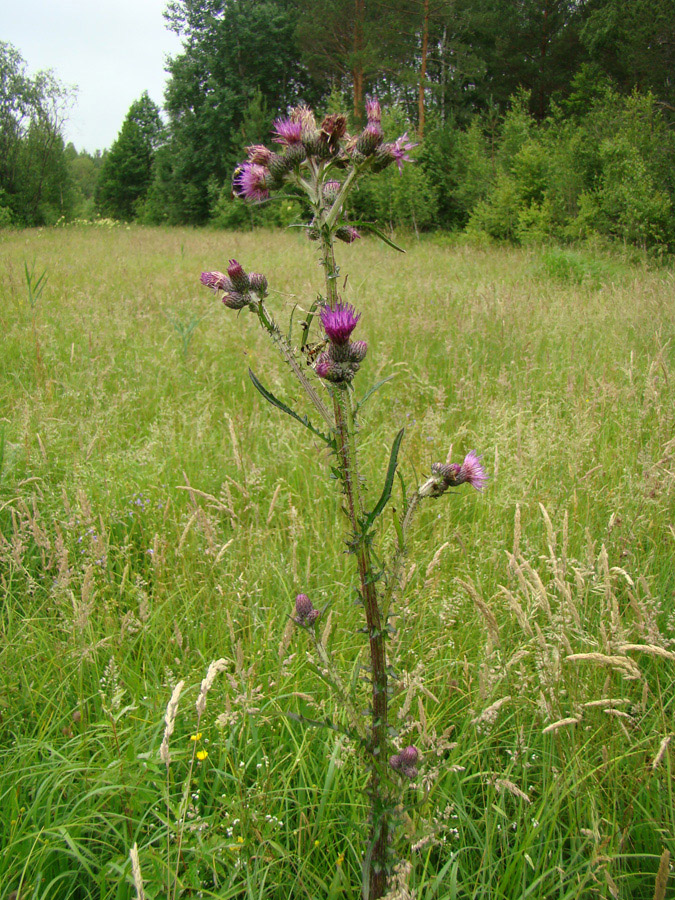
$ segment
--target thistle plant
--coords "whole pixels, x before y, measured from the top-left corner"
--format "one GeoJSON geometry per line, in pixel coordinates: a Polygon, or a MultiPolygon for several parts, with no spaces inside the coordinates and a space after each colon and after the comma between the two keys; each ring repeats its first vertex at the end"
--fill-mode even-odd
{"type": "Polygon", "coordinates": [[[275,151],[259,144],[247,148],[248,159],[234,171],[233,191],[244,200],[262,202],[280,190],[304,200],[309,215],[304,227],[309,239],[317,242],[324,279],[324,292],[309,306],[298,347],[285,337],[267,306],[268,280],[263,274],[247,273],[238,261],[231,259],[226,272],[202,272],[201,283],[219,293],[226,308],[254,313],[298,381],[314,411],[313,420],[276,397],[248,370],[253,384],[265,399],[322,439],[334,456],[348,521],[347,546],[355,561],[359,598],[363,608],[369,657],[369,707],[365,720],[354,687],[347,686],[317,630],[322,613],[305,593],[298,594],[291,615],[299,630],[307,633],[347,720],[347,732],[359,744],[368,773],[369,837],[363,855],[363,898],[373,900],[383,896],[396,862],[394,840],[397,813],[405,785],[417,776],[423,761],[417,748],[411,744],[396,752],[390,720],[391,679],[387,649],[389,619],[394,611],[415,514],[422,502],[439,498],[449,490],[467,483],[481,491],[486,478],[479,456],[471,451],[460,464],[449,460],[432,464],[429,478],[409,493],[402,478],[403,502],[401,513],[394,512],[395,540],[387,561],[373,549],[377,521],[391,499],[404,429],[394,439],[379,499],[373,505],[368,499],[358,462],[359,406],[352,383],[368,357],[367,342],[354,337],[362,314],[340,296],[335,250],[336,240],[352,245],[366,228],[396,246],[369,223],[347,221],[346,204],[361,175],[380,172],[395,163],[401,171],[415,145],[405,135],[385,143],[378,100],[367,102],[367,124],[359,134],[349,135],[344,115],[328,115],[319,125],[310,109],[302,105],[274,123],[275,151]],[[323,331],[323,350],[307,365],[301,354],[318,319],[323,331]]]}

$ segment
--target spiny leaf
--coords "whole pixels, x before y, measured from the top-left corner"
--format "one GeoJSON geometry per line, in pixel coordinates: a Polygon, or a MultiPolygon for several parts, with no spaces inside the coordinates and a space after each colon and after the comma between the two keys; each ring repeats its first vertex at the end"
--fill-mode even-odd
{"type": "Polygon", "coordinates": [[[397,460],[400,447],[403,437],[405,429],[401,429],[398,433],[393,444],[383,490],[378,502],[372,511],[367,515],[363,524],[363,530],[364,534],[369,530],[375,520],[383,511],[390,497],[397,465],[397,460]]]}
{"type": "Polygon", "coordinates": [[[406,251],[389,238],[374,225],[368,222],[358,221],[360,222],[349,223],[354,227],[361,228],[371,232],[386,244],[401,253],[405,253],[406,251]]]}
{"type": "Polygon", "coordinates": [[[323,433],[313,426],[306,415],[301,416],[280,400],[262,385],[249,367],[249,376],[254,386],[268,402],[299,422],[327,444],[330,448],[335,449],[335,442],[333,438],[323,433]]]}

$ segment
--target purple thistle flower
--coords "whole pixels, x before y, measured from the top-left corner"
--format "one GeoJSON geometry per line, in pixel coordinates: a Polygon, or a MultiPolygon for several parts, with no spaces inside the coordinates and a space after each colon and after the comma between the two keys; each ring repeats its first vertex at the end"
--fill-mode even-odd
{"type": "Polygon", "coordinates": [[[381,108],[378,99],[373,97],[373,99],[366,101],[366,115],[369,123],[373,122],[380,123],[381,121],[381,108]]]}
{"type": "Polygon", "coordinates": [[[478,491],[482,491],[484,485],[488,478],[486,471],[480,461],[482,457],[476,454],[472,449],[465,457],[457,475],[456,480],[456,484],[469,483],[478,491]]]}
{"type": "Polygon", "coordinates": [[[222,290],[231,290],[233,287],[232,283],[227,276],[220,272],[216,271],[210,272],[202,272],[200,276],[200,282],[204,285],[215,291],[222,290]]]}
{"type": "Polygon", "coordinates": [[[289,146],[300,143],[302,136],[302,123],[299,121],[295,121],[289,118],[278,118],[274,123],[274,141],[285,146],[289,146]]]}
{"type": "Polygon", "coordinates": [[[347,343],[360,318],[360,314],[356,312],[352,305],[338,302],[334,308],[328,306],[323,308],[320,315],[324,329],[329,340],[335,344],[341,345],[347,343]]]}
{"type": "Polygon", "coordinates": [[[481,492],[488,477],[483,466],[480,461],[482,457],[477,455],[472,449],[466,456],[462,464],[452,463],[448,464],[436,463],[432,464],[432,473],[443,479],[445,487],[456,487],[468,482],[477,490],[481,492]]]}
{"type": "Polygon", "coordinates": [[[389,762],[390,766],[395,770],[410,779],[414,778],[418,775],[417,763],[419,759],[419,752],[414,746],[410,745],[402,750],[399,754],[390,757],[389,762]]]}
{"type": "Polygon", "coordinates": [[[264,166],[256,164],[247,161],[236,169],[233,180],[234,191],[238,196],[248,200],[265,200],[269,195],[269,188],[268,184],[269,172],[264,166]]]}
{"type": "Polygon", "coordinates": [[[414,162],[408,155],[409,151],[418,146],[418,144],[409,142],[407,131],[403,135],[398,138],[395,142],[388,144],[383,148],[398,166],[400,174],[403,170],[403,162],[414,162]]]}

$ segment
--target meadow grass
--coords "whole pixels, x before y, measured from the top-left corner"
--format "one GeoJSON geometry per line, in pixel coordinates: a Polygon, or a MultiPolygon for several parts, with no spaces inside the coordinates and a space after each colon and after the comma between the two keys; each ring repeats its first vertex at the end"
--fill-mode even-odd
{"type": "MultiPolygon", "coordinates": [[[[252,316],[227,311],[198,281],[200,270],[225,269],[229,257],[268,275],[276,319],[312,302],[321,279],[315,248],[296,233],[227,234],[208,231],[77,227],[1,234],[0,400],[0,899],[135,898],[130,849],[136,843],[146,898],[165,898],[175,871],[179,897],[258,898],[358,898],[365,823],[364,773],[340,731],[303,728],[284,712],[343,722],[320,673],[307,662],[309,643],[289,625],[295,594],[303,590],[326,612],[322,621],[334,654],[359,685],[364,646],[352,559],[344,552],[344,519],[326,451],[295,423],[264,403],[247,378],[248,366],[274,393],[301,408],[302,398],[252,316]],[[160,756],[166,705],[178,680],[184,680],[166,767],[160,756]],[[194,703],[210,662],[224,658],[199,723],[194,703]],[[24,264],[48,276],[37,302],[29,303],[24,264]]],[[[483,496],[466,490],[427,504],[419,516],[390,648],[400,680],[392,711],[403,738],[423,751],[423,768],[402,809],[400,891],[426,898],[653,898],[662,851],[675,852],[672,745],[675,668],[675,316],[673,271],[623,256],[567,251],[480,248],[432,238],[407,242],[404,257],[368,238],[339,252],[347,281],[342,294],[363,312],[359,333],[370,352],[355,382],[358,394],[389,373],[397,376],[368,401],[361,439],[363,470],[373,496],[379,492],[393,435],[406,425],[400,465],[409,485],[428,474],[430,463],[477,448],[492,478],[483,496]]],[[[393,543],[391,516],[380,524],[383,546],[393,543]]]]}

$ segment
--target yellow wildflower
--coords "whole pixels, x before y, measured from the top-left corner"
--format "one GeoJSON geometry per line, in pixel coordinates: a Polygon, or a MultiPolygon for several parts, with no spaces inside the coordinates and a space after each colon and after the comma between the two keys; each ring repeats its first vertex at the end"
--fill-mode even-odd
{"type": "Polygon", "coordinates": [[[201,731],[197,733],[190,736],[190,741],[195,742],[201,740],[202,736],[202,735],[201,731]]]}
{"type": "Polygon", "coordinates": [[[203,750],[199,750],[196,754],[197,759],[200,761],[204,761],[208,756],[208,751],[204,749],[203,750]]]}

